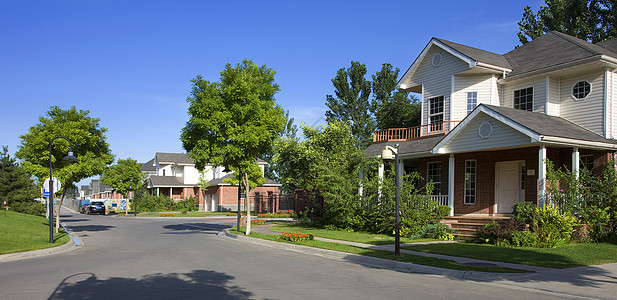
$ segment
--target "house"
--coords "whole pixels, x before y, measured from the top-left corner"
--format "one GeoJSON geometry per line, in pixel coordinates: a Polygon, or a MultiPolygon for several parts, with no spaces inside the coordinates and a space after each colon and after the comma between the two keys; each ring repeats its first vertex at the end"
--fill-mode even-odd
{"type": "Polygon", "coordinates": [[[512,207],[516,202],[531,201],[542,207],[546,201],[546,161],[551,160],[557,167],[563,166],[577,174],[582,167],[599,174],[606,163],[616,160],[617,145],[617,39],[594,44],[554,31],[502,55],[436,38],[432,38],[397,84],[397,89],[420,94],[422,102],[421,127],[385,129],[374,133],[372,145],[365,149],[365,153],[378,156],[385,147],[398,145],[400,166],[407,170],[417,170],[425,180],[434,182],[433,198],[452,208],[451,215],[497,216],[512,213],[512,207]]]}
{"type": "MultiPolygon", "coordinates": [[[[195,168],[195,163],[188,155],[179,153],[163,153],[157,152],[154,158],[142,166],[142,171],[147,174],[148,189],[152,194],[168,196],[175,200],[180,200],[192,197],[198,198],[200,211],[217,211],[238,210],[238,184],[234,185],[225,181],[233,176],[231,172],[227,172],[223,166],[208,166],[201,172],[195,168]],[[200,187],[200,180],[207,183],[208,187],[204,191],[200,187]]],[[[280,184],[267,178],[263,185],[251,190],[249,197],[253,210],[257,207],[260,212],[265,207],[261,202],[268,204],[268,200],[279,193],[280,184]]],[[[266,162],[258,158],[257,163],[261,168],[263,174],[266,162]]],[[[270,206],[266,209],[271,212],[277,208],[270,206]]],[[[244,210],[244,203],[240,208],[244,210]]]]}

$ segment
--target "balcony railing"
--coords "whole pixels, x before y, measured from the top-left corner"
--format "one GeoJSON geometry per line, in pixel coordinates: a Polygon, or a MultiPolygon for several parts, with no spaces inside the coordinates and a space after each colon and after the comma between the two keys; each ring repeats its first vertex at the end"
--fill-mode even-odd
{"type": "Polygon", "coordinates": [[[446,121],[407,128],[393,128],[376,131],[373,135],[373,143],[389,141],[406,141],[426,137],[441,135],[446,134],[452,130],[461,121],[446,121]]]}

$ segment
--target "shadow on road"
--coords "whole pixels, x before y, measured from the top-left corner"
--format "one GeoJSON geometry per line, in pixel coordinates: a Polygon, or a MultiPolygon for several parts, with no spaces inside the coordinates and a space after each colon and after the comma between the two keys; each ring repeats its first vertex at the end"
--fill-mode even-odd
{"type": "Polygon", "coordinates": [[[254,295],[237,287],[228,284],[234,277],[218,272],[202,270],[195,270],[189,273],[152,274],[137,278],[131,278],[113,277],[105,279],[98,278],[92,273],[77,273],[63,279],[48,299],[154,299],[200,299],[204,298],[215,299],[247,299],[254,295]]]}
{"type": "Polygon", "coordinates": [[[106,231],[115,228],[115,226],[103,225],[70,225],[70,230],[74,232],[89,232],[106,231]]]}
{"type": "Polygon", "coordinates": [[[217,224],[203,223],[183,223],[179,224],[167,225],[163,226],[164,229],[176,231],[174,232],[170,232],[165,234],[177,234],[198,233],[217,234],[224,229],[229,228],[229,226],[217,224]]]}

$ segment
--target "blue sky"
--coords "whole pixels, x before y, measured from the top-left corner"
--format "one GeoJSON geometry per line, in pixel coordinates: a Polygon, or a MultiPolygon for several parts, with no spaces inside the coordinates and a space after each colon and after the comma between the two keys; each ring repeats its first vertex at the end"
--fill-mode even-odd
{"type": "Polygon", "coordinates": [[[352,59],[367,65],[369,78],[385,63],[390,63],[404,72],[433,36],[502,54],[520,44],[516,35],[524,6],[531,6],[535,12],[544,1],[232,1],[136,1],[72,0],[42,1],[1,0],[0,5],[0,98],[3,113],[0,118],[0,145],[8,145],[12,156],[20,144],[20,138],[53,104],[65,109],[71,106],[90,111],[90,116],[100,118],[100,124],[108,129],[107,139],[116,158],[132,158],[144,163],[158,152],[184,152],[179,138],[180,130],[188,119],[186,99],[190,91],[190,80],[200,73],[206,80],[218,81],[220,72],[227,63],[235,64],[246,58],[277,71],[276,80],[281,88],[276,101],[295,118],[296,123],[304,122],[310,125],[321,123],[326,110],[325,95],[333,93],[332,79],[338,69],[349,66],[352,59]]]}

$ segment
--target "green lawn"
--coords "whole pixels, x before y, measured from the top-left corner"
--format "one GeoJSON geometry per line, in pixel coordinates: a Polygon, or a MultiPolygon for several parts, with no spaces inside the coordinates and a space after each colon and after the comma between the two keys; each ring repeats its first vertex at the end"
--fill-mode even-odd
{"type": "Polygon", "coordinates": [[[0,254],[14,253],[47,248],[62,245],[68,242],[70,238],[69,235],[60,228],[61,232],[54,235],[54,244],[49,244],[49,225],[45,217],[28,215],[11,211],[6,212],[2,211],[0,214],[0,254]]]}
{"type": "MultiPolygon", "coordinates": [[[[395,256],[393,252],[388,251],[368,249],[354,246],[336,243],[311,240],[312,241],[295,242],[292,244],[297,244],[312,247],[348,253],[349,253],[404,262],[416,264],[443,268],[466,271],[475,271],[499,273],[526,273],[530,271],[492,266],[472,266],[462,265],[453,261],[403,253],[399,257],[395,256]]],[[[264,234],[256,232],[251,232],[251,237],[287,243],[292,243],[278,239],[277,235],[268,234],[264,234]]],[[[243,235],[243,232],[231,230],[231,233],[243,235]]]]}
{"type": "Polygon", "coordinates": [[[464,257],[495,261],[554,268],[568,268],[582,266],[604,264],[617,262],[617,245],[604,243],[598,244],[573,244],[555,248],[524,248],[502,247],[484,244],[457,243],[455,244],[442,244],[407,246],[401,248],[416,251],[448,255],[453,256],[464,257]]]}
{"type": "MultiPolygon", "coordinates": [[[[298,223],[291,224],[281,224],[272,226],[269,230],[276,232],[294,232],[309,233],[319,237],[331,239],[355,242],[374,245],[394,244],[394,238],[395,237],[383,234],[375,234],[363,232],[349,232],[342,230],[329,230],[307,225],[298,224],[298,223]]],[[[421,239],[413,240],[405,238],[401,238],[401,243],[414,243],[418,242],[435,241],[432,239],[421,239]]]]}

